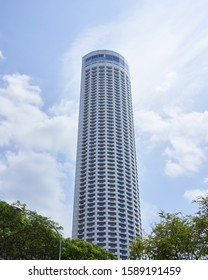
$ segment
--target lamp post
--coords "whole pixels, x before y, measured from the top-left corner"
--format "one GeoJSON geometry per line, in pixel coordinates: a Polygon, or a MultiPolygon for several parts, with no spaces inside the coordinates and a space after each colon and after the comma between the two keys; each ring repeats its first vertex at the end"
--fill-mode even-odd
{"type": "MultiPolygon", "coordinates": [[[[50,224],[49,226],[52,228],[53,228],[57,235],[59,239],[59,258],[57,259],[61,260],[62,244],[62,236],[58,230],[55,226],[50,224]]],[[[37,219],[42,223],[44,222],[41,219],[30,213],[26,213],[23,209],[17,206],[13,205],[12,204],[13,209],[14,209],[25,214],[37,219]]]]}

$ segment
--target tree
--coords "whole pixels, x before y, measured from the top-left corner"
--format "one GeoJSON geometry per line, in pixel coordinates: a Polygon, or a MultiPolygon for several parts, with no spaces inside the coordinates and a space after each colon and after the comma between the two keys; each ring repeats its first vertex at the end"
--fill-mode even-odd
{"type": "Polygon", "coordinates": [[[0,201],[0,259],[25,260],[33,259],[40,260],[54,260],[59,258],[59,238],[62,238],[62,259],[72,259],[77,260],[81,259],[101,260],[118,259],[113,254],[95,244],[90,243],[82,240],[72,240],[68,238],[63,238],[62,236],[58,235],[54,228],[58,231],[64,229],[59,224],[46,217],[42,216],[31,210],[27,209],[26,205],[19,202],[10,205],[4,201],[0,201]]]}
{"type": "Polygon", "coordinates": [[[63,251],[62,253],[63,259],[80,260],[115,260],[118,258],[117,257],[108,251],[95,244],[83,240],[77,239],[70,239],[68,238],[64,240],[63,245],[63,251]]]}
{"type": "Polygon", "coordinates": [[[193,202],[198,203],[199,207],[199,209],[195,216],[193,218],[193,235],[195,247],[193,254],[195,254],[196,258],[201,258],[208,259],[208,194],[207,196],[198,198],[199,199],[193,202]]]}
{"type": "Polygon", "coordinates": [[[161,221],[153,227],[150,234],[138,237],[137,236],[130,246],[131,255],[131,259],[141,259],[164,260],[187,260],[208,259],[208,196],[199,198],[195,201],[199,206],[199,211],[194,216],[190,215],[183,215],[180,213],[169,214],[171,213],[160,212],[159,214],[161,221]]]}
{"type": "Polygon", "coordinates": [[[35,211],[31,211],[27,209],[25,204],[18,202],[12,205],[12,206],[1,200],[0,205],[0,258],[7,259],[58,259],[59,241],[56,232],[54,232],[53,228],[55,225],[58,230],[63,229],[58,224],[47,218],[37,214],[35,211]]]}

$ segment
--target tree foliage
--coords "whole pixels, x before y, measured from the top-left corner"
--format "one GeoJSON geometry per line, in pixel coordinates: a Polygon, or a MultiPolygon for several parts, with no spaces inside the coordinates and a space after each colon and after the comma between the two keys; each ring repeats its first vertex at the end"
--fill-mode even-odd
{"type": "Polygon", "coordinates": [[[64,249],[62,253],[64,259],[79,260],[115,260],[118,258],[117,257],[108,251],[95,244],[78,239],[65,239],[64,242],[63,247],[64,249]]]}
{"type": "Polygon", "coordinates": [[[62,259],[95,259],[117,259],[114,255],[98,246],[94,244],[80,240],[72,240],[62,237],[59,233],[63,228],[49,218],[39,215],[35,211],[27,210],[26,205],[19,202],[10,205],[4,201],[0,201],[0,259],[25,260],[33,259],[40,260],[53,260],[58,259],[59,253],[59,243],[61,237],[62,241],[62,259]]]}
{"type": "Polygon", "coordinates": [[[208,196],[204,196],[195,201],[199,205],[199,210],[194,216],[190,215],[185,216],[180,213],[170,214],[171,213],[160,212],[159,214],[161,221],[153,227],[150,234],[138,237],[131,243],[130,247],[132,259],[141,259],[164,260],[189,260],[208,259],[208,196]]]}
{"type": "Polygon", "coordinates": [[[31,211],[27,209],[25,205],[18,202],[12,205],[12,206],[1,200],[0,205],[0,258],[7,259],[57,259],[59,247],[59,239],[56,233],[53,229],[55,226],[58,230],[62,229],[58,224],[47,218],[37,214],[35,211],[31,211]]]}

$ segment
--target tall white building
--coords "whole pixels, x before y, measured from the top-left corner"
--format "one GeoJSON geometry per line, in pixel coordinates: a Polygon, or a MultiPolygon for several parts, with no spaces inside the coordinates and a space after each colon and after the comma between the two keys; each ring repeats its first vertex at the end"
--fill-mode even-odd
{"type": "Polygon", "coordinates": [[[82,60],[82,71],[78,138],[74,204],[73,225],[72,237],[86,240],[97,244],[115,254],[121,259],[128,259],[128,244],[132,241],[134,236],[141,234],[141,224],[139,194],[137,172],[132,105],[130,80],[127,61],[119,54],[115,52],[106,50],[98,50],[85,55],[82,60]]]}

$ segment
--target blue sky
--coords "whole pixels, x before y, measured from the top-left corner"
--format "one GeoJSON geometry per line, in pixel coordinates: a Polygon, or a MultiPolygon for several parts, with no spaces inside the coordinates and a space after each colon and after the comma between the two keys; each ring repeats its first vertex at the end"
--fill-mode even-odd
{"type": "Polygon", "coordinates": [[[12,202],[18,200],[27,204],[29,208],[49,217],[63,225],[65,236],[71,236],[71,228],[76,148],[81,65],[81,57],[91,51],[98,49],[109,49],[121,53],[128,60],[131,74],[134,115],[143,228],[147,231],[157,220],[157,213],[161,210],[172,212],[192,213],[197,210],[191,202],[195,197],[208,192],[208,108],[208,12],[206,0],[160,0],[98,1],[92,0],[86,1],[56,0],[52,1],[0,0],[0,176],[0,199],[12,202]]]}

